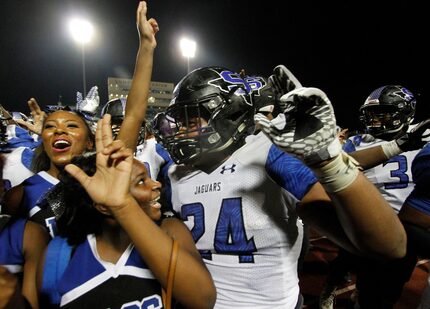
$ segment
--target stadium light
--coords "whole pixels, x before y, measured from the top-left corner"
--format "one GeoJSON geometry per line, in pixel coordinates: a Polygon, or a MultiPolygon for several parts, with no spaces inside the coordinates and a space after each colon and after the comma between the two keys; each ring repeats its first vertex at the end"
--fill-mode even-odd
{"type": "Polygon", "coordinates": [[[180,40],[180,46],[182,53],[183,56],[187,58],[187,73],[190,72],[190,58],[194,58],[196,50],[196,42],[186,38],[184,38],[180,40]]]}
{"type": "Polygon", "coordinates": [[[82,49],[82,64],[83,86],[83,95],[86,96],[86,79],[85,56],[85,45],[90,42],[93,36],[94,32],[94,27],[89,21],[81,19],[76,18],[69,21],[69,28],[72,36],[74,40],[80,44],[82,49]]]}

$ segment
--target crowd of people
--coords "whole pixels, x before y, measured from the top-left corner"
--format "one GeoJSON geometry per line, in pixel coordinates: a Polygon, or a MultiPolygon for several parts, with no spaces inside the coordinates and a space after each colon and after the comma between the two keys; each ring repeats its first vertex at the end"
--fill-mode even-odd
{"type": "MultiPolygon", "coordinates": [[[[303,86],[285,66],[277,66],[270,77],[254,76],[217,66],[203,67],[190,72],[177,83],[170,106],[152,119],[146,119],[146,113],[158,24],[154,18],[147,18],[147,4],[141,1],[136,12],[139,43],[132,84],[127,99],[114,99],[100,107],[96,86],[73,107],[42,108],[34,98],[28,101],[31,117],[16,119],[5,109],[0,110],[2,194],[0,225],[0,308],[301,308],[305,302],[299,286],[300,262],[306,254],[307,230],[311,228],[333,241],[346,256],[353,256],[359,265],[372,266],[372,271],[357,271],[358,305],[362,308],[393,308],[404,284],[409,278],[418,257],[430,257],[426,243],[429,228],[430,200],[427,192],[429,148],[425,141],[430,120],[412,126],[416,102],[413,94],[403,86],[384,86],[374,91],[360,109],[365,131],[348,139],[336,123],[335,111],[328,97],[321,89],[303,86]],[[384,275],[394,279],[388,290],[375,296],[373,287],[384,275]]],[[[320,304],[320,308],[333,308],[333,293],[339,282],[329,279],[320,304]]],[[[426,290],[421,306],[426,309],[430,298],[426,290]]]]}

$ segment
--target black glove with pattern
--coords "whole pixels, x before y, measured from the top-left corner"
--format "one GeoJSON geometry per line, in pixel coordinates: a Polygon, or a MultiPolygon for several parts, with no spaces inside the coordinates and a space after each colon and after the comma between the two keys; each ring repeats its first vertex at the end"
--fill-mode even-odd
{"type": "Polygon", "coordinates": [[[400,137],[395,140],[397,144],[402,151],[409,151],[421,149],[429,140],[430,132],[426,132],[430,127],[430,119],[427,119],[417,124],[411,131],[406,133],[400,137]]]}

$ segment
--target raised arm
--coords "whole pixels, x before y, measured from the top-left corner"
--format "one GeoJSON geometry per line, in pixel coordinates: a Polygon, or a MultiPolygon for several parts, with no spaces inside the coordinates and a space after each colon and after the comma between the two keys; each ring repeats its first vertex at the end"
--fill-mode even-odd
{"type": "Polygon", "coordinates": [[[396,215],[375,187],[365,177],[359,170],[358,163],[349,156],[341,151],[340,144],[336,136],[336,123],[332,106],[326,95],[321,90],[314,88],[298,88],[282,96],[281,102],[284,112],[270,122],[263,115],[257,114],[255,119],[272,141],[282,149],[300,158],[313,170],[319,181],[308,193],[299,205],[299,214],[308,222],[347,249],[371,256],[400,257],[405,254],[406,246],[406,237],[404,229],[396,215]]]}
{"type": "Polygon", "coordinates": [[[145,118],[148,100],[150,84],[152,74],[153,60],[153,55],[156,44],[155,35],[159,29],[156,20],[152,18],[147,21],[147,6],[145,1],[141,1],[138,6],[136,18],[140,42],[136,61],[134,74],[130,91],[128,95],[124,120],[117,138],[122,140],[128,148],[132,149],[136,148],[139,129],[145,118]]]}

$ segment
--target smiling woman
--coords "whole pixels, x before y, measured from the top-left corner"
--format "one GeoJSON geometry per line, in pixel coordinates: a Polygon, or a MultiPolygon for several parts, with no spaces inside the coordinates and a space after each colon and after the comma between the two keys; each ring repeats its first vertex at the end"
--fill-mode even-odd
{"type": "Polygon", "coordinates": [[[83,115],[78,112],[63,110],[59,110],[49,114],[45,119],[42,126],[41,134],[42,142],[36,150],[32,163],[32,169],[36,174],[26,179],[23,183],[14,187],[6,193],[4,201],[3,211],[8,214],[31,218],[31,220],[45,226],[53,237],[56,231],[55,224],[55,218],[50,208],[43,204],[43,197],[45,193],[58,183],[58,175],[65,165],[70,163],[72,159],[76,156],[94,148],[94,136],[83,115]]]}
{"type": "Polygon", "coordinates": [[[213,308],[216,296],[215,288],[211,277],[202,260],[189,231],[180,219],[171,217],[162,217],[159,200],[160,196],[161,184],[151,179],[143,163],[133,158],[133,152],[120,140],[113,141],[110,126],[110,116],[106,115],[97,127],[97,152],[76,157],[59,175],[60,183],[49,193],[47,199],[55,205],[58,216],[58,235],[50,244],[38,269],[38,286],[41,292],[43,308],[50,308],[57,305],[67,308],[117,308],[146,307],[168,308],[169,298],[164,298],[162,290],[169,287],[168,278],[173,278],[172,293],[174,300],[189,308],[213,308]],[[173,260],[177,265],[172,276],[170,271],[173,260]],[[61,263],[56,262],[61,255],[61,263]]]}
{"type": "Polygon", "coordinates": [[[70,163],[73,157],[93,148],[94,142],[94,137],[83,116],[75,112],[60,110],[48,115],[44,123],[41,135],[43,142],[33,162],[33,170],[37,172],[44,170],[53,177],[57,177],[60,169],[66,164],[70,163]]]}

